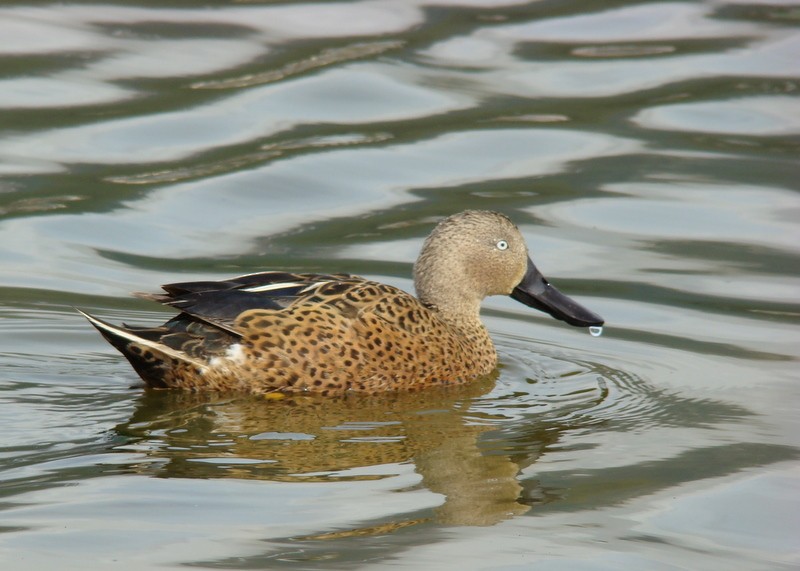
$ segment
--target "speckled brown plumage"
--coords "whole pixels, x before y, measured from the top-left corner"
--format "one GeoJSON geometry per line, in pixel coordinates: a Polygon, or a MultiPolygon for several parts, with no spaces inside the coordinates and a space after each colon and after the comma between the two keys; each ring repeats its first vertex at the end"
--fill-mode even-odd
{"type": "MultiPolygon", "coordinates": [[[[192,282],[163,285],[165,293],[144,296],[182,311],[161,327],[118,327],[84,314],[112,345],[122,352],[149,387],[193,390],[335,395],[349,392],[370,393],[463,383],[490,373],[496,365],[496,351],[478,313],[484,296],[497,294],[516,295],[535,268],[529,260],[526,246],[518,229],[502,214],[470,211],[444,219],[427,239],[415,267],[415,285],[420,299],[394,287],[347,274],[328,275],[263,272],[216,282],[192,282]]],[[[548,310],[523,298],[524,303],[548,310]]]]}

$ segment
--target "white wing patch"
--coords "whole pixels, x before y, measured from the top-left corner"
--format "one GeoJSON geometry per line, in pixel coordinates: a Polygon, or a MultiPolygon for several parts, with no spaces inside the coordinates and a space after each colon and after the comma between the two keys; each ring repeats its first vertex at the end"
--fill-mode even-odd
{"type": "Polygon", "coordinates": [[[301,286],[305,285],[305,282],[281,282],[259,286],[255,286],[246,288],[242,288],[242,291],[253,292],[278,291],[282,289],[288,288],[292,288],[301,286]]]}
{"type": "Polygon", "coordinates": [[[209,362],[209,366],[213,368],[223,368],[228,371],[228,365],[240,365],[244,363],[246,358],[242,345],[238,343],[229,346],[227,349],[224,357],[214,357],[209,362]]]}
{"type": "Polygon", "coordinates": [[[236,343],[229,346],[226,352],[226,358],[232,361],[237,364],[241,364],[244,363],[246,357],[242,346],[240,343],[236,343]]]}
{"type": "Polygon", "coordinates": [[[242,291],[257,293],[258,292],[265,292],[269,291],[274,292],[278,292],[283,289],[289,289],[299,287],[306,285],[307,286],[298,292],[301,294],[307,294],[326,284],[333,283],[329,280],[321,281],[313,282],[307,285],[305,284],[308,282],[283,282],[245,288],[242,288],[242,291]]]}
{"type": "Polygon", "coordinates": [[[319,281],[321,282],[316,282],[311,284],[299,292],[304,294],[316,289],[322,286],[333,282],[329,281],[319,281]]]}

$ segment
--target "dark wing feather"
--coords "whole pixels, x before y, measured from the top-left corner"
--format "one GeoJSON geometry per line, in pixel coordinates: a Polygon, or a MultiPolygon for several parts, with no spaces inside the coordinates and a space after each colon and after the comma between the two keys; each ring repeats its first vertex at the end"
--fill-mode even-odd
{"type": "Polygon", "coordinates": [[[253,309],[270,309],[279,310],[285,308],[288,304],[281,299],[259,293],[255,293],[237,290],[216,291],[184,294],[177,298],[171,298],[161,302],[203,321],[231,330],[237,317],[245,311],[253,309]]]}
{"type": "Polygon", "coordinates": [[[179,296],[190,293],[198,293],[208,291],[215,291],[234,288],[238,285],[236,282],[226,280],[224,281],[205,281],[177,283],[162,285],[162,289],[170,296],[179,296]]]}
{"type": "Polygon", "coordinates": [[[279,271],[264,272],[244,275],[219,281],[180,282],[162,285],[162,289],[170,296],[178,296],[188,293],[194,293],[242,288],[250,286],[265,286],[285,282],[307,281],[311,283],[319,274],[297,274],[279,271]]]}
{"type": "Polygon", "coordinates": [[[346,274],[298,274],[276,271],[245,275],[220,281],[206,281],[173,283],[162,286],[164,294],[138,294],[142,297],[176,308],[195,319],[223,329],[235,335],[239,335],[233,328],[236,318],[245,311],[255,309],[266,309],[279,310],[287,308],[317,284],[350,279],[354,277],[346,274]]]}

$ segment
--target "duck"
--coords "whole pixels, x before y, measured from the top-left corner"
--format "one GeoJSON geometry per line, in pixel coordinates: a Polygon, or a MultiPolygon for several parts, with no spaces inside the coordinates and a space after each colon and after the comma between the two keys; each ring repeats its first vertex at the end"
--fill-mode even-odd
{"type": "Polygon", "coordinates": [[[602,327],[604,319],[553,287],[534,265],[521,230],[505,215],[494,211],[467,210],[442,219],[425,240],[413,268],[415,296],[396,287],[355,275],[264,271],[217,281],[192,281],[163,285],[161,294],[135,294],[180,311],[161,326],[114,325],[88,313],[78,310],[114,348],[121,352],[148,388],[212,392],[231,392],[279,396],[302,394],[332,396],[354,393],[374,395],[391,391],[413,391],[431,387],[468,383],[491,374],[498,365],[497,351],[479,312],[484,298],[502,294],[575,327],[602,327]]]}

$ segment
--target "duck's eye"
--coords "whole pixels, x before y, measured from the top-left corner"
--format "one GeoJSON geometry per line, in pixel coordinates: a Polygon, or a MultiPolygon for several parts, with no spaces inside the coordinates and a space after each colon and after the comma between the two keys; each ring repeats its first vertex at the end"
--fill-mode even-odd
{"type": "Polygon", "coordinates": [[[505,250],[508,249],[509,245],[508,245],[507,241],[503,240],[499,240],[496,245],[497,249],[501,250],[505,250]]]}

